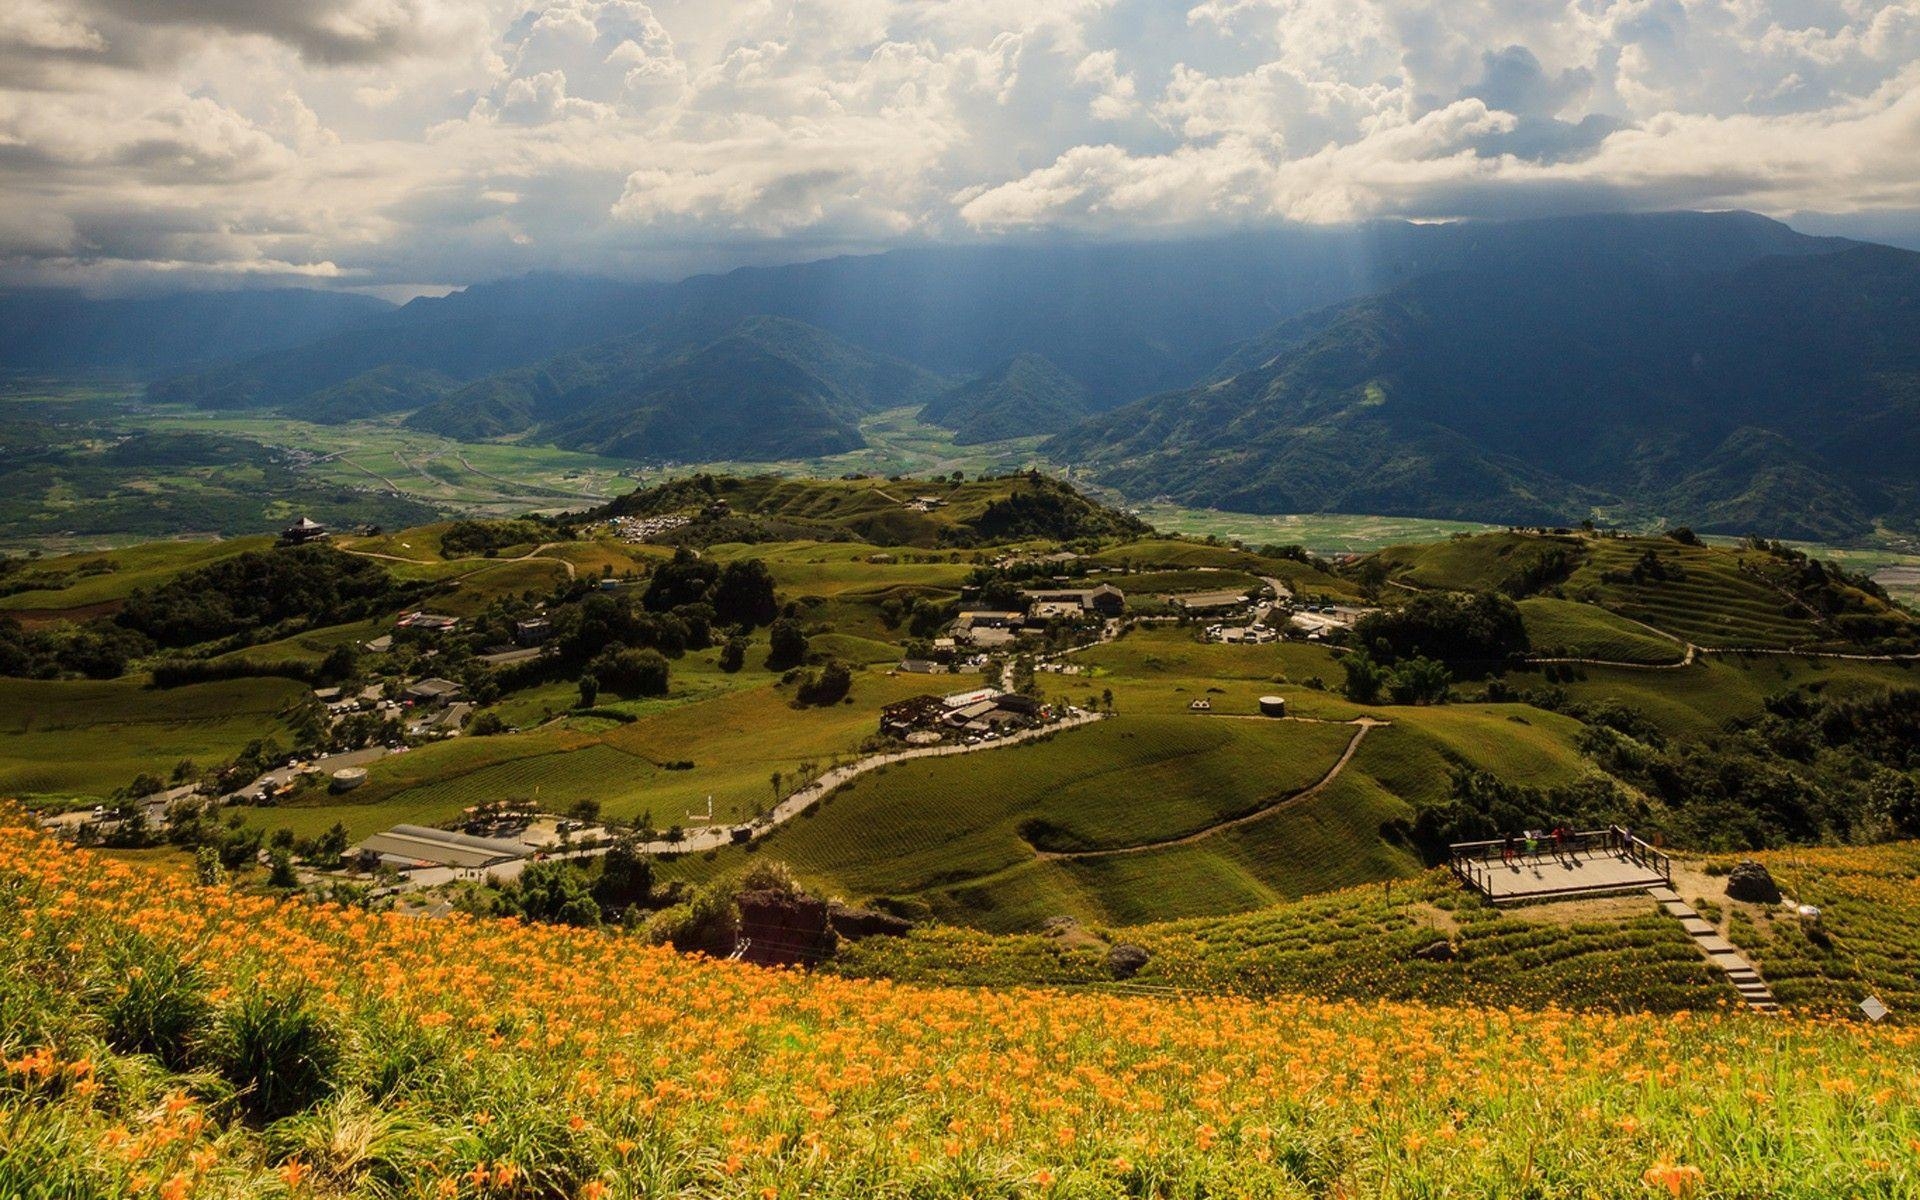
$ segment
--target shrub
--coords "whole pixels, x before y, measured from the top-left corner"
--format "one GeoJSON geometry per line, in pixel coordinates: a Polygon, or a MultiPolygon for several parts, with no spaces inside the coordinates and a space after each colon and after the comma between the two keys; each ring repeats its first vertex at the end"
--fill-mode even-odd
{"type": "Polygon", "coordinates": [[[115,959],[114,968],[121,981],[104,1012],[108,1044],[120,1052],[152,1055],[170,1069],[181,1070],[187,1065],[194,1047],[206,1036],[213,1012],[204,978],[198,968],[137,935],[115,959]]]}
{"type": "Polygon", "coordinates": [[[257,1122],[267,1122],[297,1113],[334,1093],[343,1056],[342,1036],[330,1018],[303,989],[276,992],[254,989],[220,1014],[206,1047],[205,1063],[239,1090],[235,1099],[245,1116],[257,1122]]]}

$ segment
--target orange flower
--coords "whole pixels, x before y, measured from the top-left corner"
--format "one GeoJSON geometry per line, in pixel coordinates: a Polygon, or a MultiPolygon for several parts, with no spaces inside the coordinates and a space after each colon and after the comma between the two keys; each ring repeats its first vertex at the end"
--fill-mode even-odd
{"type": "Polygon", "coordinates": [[[1663,1188],[1673,1197],[1680,1198],[1692,1195],[1703,1181],[1703,1174],[1698,1167],[1660,1163],[1647,1169],[1643,1174],[1643,1183],[1650,1187],[1663,1188]]]}
{"type": "Polygon", "coordinates": [[[191,1180],[186,1174],[175,1174],[164,1183],[159,1192],[160,1200],[184,1200],[189,1195],[191,1187],[191,1180]]]}
{"type": "Polygon", "coordinates": [[[288,1188],[297,1188],[310,1172],[310,1168],[298,1158],[291,1158],[281,1165],[279,1176],[288,1188]]]}
{"type": "Polygon", "coordinates": [[[592,1180],[583,1185],[578,1194],[580,1200],[602,1200],[608,1193],[608,1188],[606,1184],[598,1180],[592,1180]]]}

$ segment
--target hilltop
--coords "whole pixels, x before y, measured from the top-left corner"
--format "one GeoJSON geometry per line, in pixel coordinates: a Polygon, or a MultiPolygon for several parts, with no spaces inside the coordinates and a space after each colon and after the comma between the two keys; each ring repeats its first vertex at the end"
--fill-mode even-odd
{"type": "Polygon", "coordinates": [[[859,541],[878,546],[965,546],[1027,541],[1068,541],[1140,535],[1150,531],[1142,521],[1083,497],[1071,485],[1034,473],[970,481],[858,478],[833,481],[700,475],[633,492],[585,515],[586,519],[684,515],[693,521],[675,540],[756,542],[790,540],[859,541]]]}

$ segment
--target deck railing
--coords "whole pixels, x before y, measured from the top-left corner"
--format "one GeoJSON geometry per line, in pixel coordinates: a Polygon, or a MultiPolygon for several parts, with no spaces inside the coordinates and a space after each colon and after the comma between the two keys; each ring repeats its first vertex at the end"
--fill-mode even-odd
{"type": "MultiPolygon", "coordinates": [[[[1663,852],[1619,826],[1610,826],[1604,829],[1575,831],[1567,834],[1557,847],[1550,838],[1536,838],[1533,855],[1558,852],[1578,855],[1598,851],[1624,857],[1658,874],[1671,885],[1671,859],[1663,852]]],[[[1505,838],[1456,843],[1449,845],[1449,868],[1464,884],[1491,898],[1496,895],[1492,873],[1501,863],[1507,843],[1505,838]]],[[[1556,891],[1577,892],[1589,889],[1577,887],[1532,893],[1539,895],[1549,895],[1556,891]]],[[[1525,856],[1524,839],[1516,839],[1525,856]]]]}

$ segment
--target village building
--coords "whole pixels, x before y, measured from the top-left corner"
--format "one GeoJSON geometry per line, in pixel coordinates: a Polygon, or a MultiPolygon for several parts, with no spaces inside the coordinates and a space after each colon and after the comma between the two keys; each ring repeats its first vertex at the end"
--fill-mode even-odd
{"type": "Polygon", "coordinates": [[[300,545],[322,540],[330,537],[330,531],[323,525],[303,515],[291,525],[281,532],[280,537],[283,544],[290,545],[300,545]]]}
{"type": "Polygon", "coordinates": [[[411,612],[402,615],[396,622],[396,627],[441,632],[450,631],[457,627],[460,618],[451,615],[422,612],[411,612]]]}
{"type": "Polygon", "coordinates": [[[940,720],[948,710],[941,698],[933,695],[921,695],[882,707],[879,728],[882,735],[901,737],[916,730],[927,728],[940,720]]]}
{"type": "Polygon", "coordinates": [[[1045,621],[1060,619],[1077,620],[1084,617],[1086,610],[1078,600],[1047,600],[1034,602],[1028,614],[1030,620],[1045,621]]]}
{"type": "Polygon", "coordinates": [[[1189,615],[1222,613],[1231,612],[1245,606],[1248,602],[1248,596],[1243,592],[1213,591],[1168,596],[1167,601],[1189,615]]]}
{"type": "Polygon", "coordinates": [[[447,703],[459,696],[462,690],[461,685],[456,682],[436,677],[429,677],[414,682],[406,687],[403,694],[408,699],[419,705],[430,705],[447,703]]]}
{"type": "Polygon", "coordinates": [[[389,634],[379,636],[369,640],[363,644],[365,650],[372,653],[381,654],[388,653],[393,647],[393,636],[389,634]]]}
{"type": "Polygon", "coordinates": [[[549,619],[543,617],[519,620],[514,623],[514,641],[521,646],[535,646],[543,643],[552,635],[552,625],[549,619]]]}
{"type": "Polygon", "coordinates": [[[1123,615],[1125,608],[1125,593],[1120,589],[1108,584],[1102,584],[1090,589],[1031,590],[1023,594],[1032,605],[1070,604],[1105,617],[1117,617],[1123,615]]]}
{"type": "Polygon", "coordinates": [[[403,871],[437,867],[470,870],[482,870],[529,857],[534,849],[519,841],[497,838],[485,838],[413,825],[400,825],[369,837],[356,850],[363,863],[374,863],[403,871]]]}

